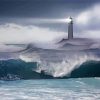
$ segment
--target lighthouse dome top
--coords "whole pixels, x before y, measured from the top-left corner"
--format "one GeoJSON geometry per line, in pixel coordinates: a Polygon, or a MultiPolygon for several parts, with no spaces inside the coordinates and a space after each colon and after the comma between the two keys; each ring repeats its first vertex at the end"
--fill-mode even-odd
{"type": "Polygon", "coordinates": [[[67,20],[69,20],[68,23],[73,22],[73,18],[71,16],[67,18],[69,19],[67,20]]]}

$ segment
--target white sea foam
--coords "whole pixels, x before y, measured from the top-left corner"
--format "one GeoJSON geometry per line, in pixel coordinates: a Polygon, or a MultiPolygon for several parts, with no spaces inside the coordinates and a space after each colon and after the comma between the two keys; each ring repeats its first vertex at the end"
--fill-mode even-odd
{"type": "MultiPolygon", "coordinates": [[[[17,53],[18,52],[7,54],[0,54],[3,56],[7,59],[12,58],[18,58],[26,62],[35,62],[39,63],[36,65],[38,65],[36,70],[34,70],[40,73],[42,72],[40,71],[44,71],[45,74],[52,75],[54,77],[64,77],[62,76],[70,75],[70,74],[73,70],[77,68],[83,63],[87,61],[93,60],[96,61],[100,61],[100,58],[95,55],[91,53],[88,53],[80,51],[81,52],[77,51],[73,51],[75,50],[71,51],[63,50],[47,49],[38,48],[34,47],[34,45],[30,46],[24,50],[23,49],[22,51],[17,53]]],[[[16,49],[15,46],[10,46],[11,49],[14,48],[16,49]]],[[[17,47],[19,48],[19,51],[20,49],[21,51],[20,47],[17,47]]],[[[2,56],[1,58],[3,58],[2,56]]]]}
{"type": "MultiPolygon", "coordinates": [[[[88,54],[84,53],[83,54],[78,52],[77,54],[73,52],[71,53],[70,53],[67,51],[61,51],[60,49],[59,53],[57,50],[56,53],[54,49],[54,51],[50,50],[43,50],[42,48],[42,52],[40,49],[37,49],[35,52],[34,50],[32,51],[36,53],[30,53],[30,51],[27,52],[27,55],[23,56],[25,55],[22,56],[21,54],[20,59],[21,59],[25,61],[26,62],[38,62],[37,70],[34,70],[40,73],[42,72],[40,71],[44,71],[46,74],[51,75],[54,77],[62,77],[67,75],[71,75],[70,74],[73,70],[77,68],[83,63],[87,61],[93,60],[95,61],[99,61],[100,59],[92,54],[88,54]],[[40,51],[37,51],[38,50],[40,51]]],[[[31,47],[27,49],[31,50],[29,49],[32,48],[31,49],[34,47],[31,47]]]]}
{"type": "Polygon", "coordinates": [[[87,83],[91,83],[89,82],[93,81],[93,78],[87,78],[89,79],[84,78],[84,79],[82,78],[81,80],[77,79],[59,80],[61,79],[57,80],[56,79],[54,80],[26,80],[10,81],[0,81],[0,86],[1,84],[0,91],[0,96],[1,100],[16,100],[14,99],[19,100],[41,100],[39,99],[44,100],[66,100],[67,97],[68,99],[69,100],[99,100],[100,96],[100,92],[99,85],[97,88],[96,85],[98,84],[95,80],[93,85],[89,84],[82,85],[81,83],[85,81],[87,83]],[[82,82],[80,83],[76,82],[78,81],[82,82]],[[76,87],[77,86],[79,87],[76,87]]]}
{"type": "Polygon", "coordinates": [[[39,71],[42,70],[47,74],[52,75],[54,77],[62,77],[68,75],[66,76],[70,75],[71,72],[75,69],[79,67],[82,63],[93,60],[96,61],[100,61],[100,58],[98,58],[93,56],[83,55],[85,56],[81,56],[77,55],[79,56],[73,56],[73,58],[69,59],[65,58],[63,61],[58,63],[50,62],[49,63],[47,62],[43,63],[45,62],[41,62],[40,66],[38,68],[39,71]]]}

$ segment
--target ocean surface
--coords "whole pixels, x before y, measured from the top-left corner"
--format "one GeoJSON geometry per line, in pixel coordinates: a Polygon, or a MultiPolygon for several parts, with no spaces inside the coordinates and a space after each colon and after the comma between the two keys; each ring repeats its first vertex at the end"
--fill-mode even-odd
{"type": "Polygon", "coordinates": [[[69,79],[44,79],[28,80],[24,80],[8,81],[0,81],[0,99],[3,100],[100,100],[100,78],[73,78],[69,79]]]}
{"type": "Polygon", "coordinates": [[[58,43],[58,44],[51,45],[46,45],[40,44],[42,45],[32,44],[26,44],[28,45],[22,44],[0,44],[0,99],[3,100],[100,100],[100,45],[99,41],[97,41],[86,39],[74,39],[70,41],[68,40],[64,40],[58,43]]]}

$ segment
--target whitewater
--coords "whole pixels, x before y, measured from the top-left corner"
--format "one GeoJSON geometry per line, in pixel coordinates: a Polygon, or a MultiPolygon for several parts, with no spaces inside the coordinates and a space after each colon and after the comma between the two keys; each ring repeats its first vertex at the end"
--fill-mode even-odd
{"type": "Polygon", "coordinates": [[[53,79],[37,80],[24,80],[8,81],[0,81],[0,98],[3,100],[41,100],[39,99],[44,100],[100,100],[100,78],[79,78],[73,79],[73,78],[71,79],[53,79]]]}
{"type": "Polygon", "coordinates": [[[34,43],[28,44],[1,44],[0,47],[1,47],[0,52],[0,98],[3,100],[55,100],[66,100],[68,97],[68,100],[100,100],[100,90],[99,86],[100,82],[100,55],[99,42],[94,40],[90,40],[86,39],[84,43],[79,39],[73,39],[75,40],[65,42],[65,39],[63,42],[59,42],[53,45],[48,46],[48,44],[32,44],[34,43]]]}
{"type": "Polygon", "coordinates": [[[50,46],[48,46],[49,44],[26,44],[1,44],[0,61],[0,66],[2,70],[1,71],[1,76],[0,74],[1,79],[12,79],[17,76],[18,76],[18,78],[26,79],[26,76],[20,73],[26,73],[26,69],[28,74],[27,76],[30,79],[39,78],[61,78],[80,77],[99,77],[100,75],[98,71],[100,68],[99,69],[100,61],[100,55],[99,50],[100,52],[99,46],[99,42],[97,41],[86,39],[81,39],[81,40],[77,38],[78,39],[69,40],[65,40],[54,44],[50,44],[50,46]],[[31,75],[29,75],[30,71],[31,73],[31,75]],[[83,71],[83,72],[81,71],[82,69],[83,71]],[[23,68],[23,72],[22,70],[23,68]],[[32,74],[33,72],[33,76],[32,74]],[[17,70],[19,71],[16,71],[17,70]]]}
{"type": "Polygon", "coordinates": [[[2,33],[2,37],[0,37],[0,91],[0,98],[3,100],[57,100],[100,100],[100,67],[100,44],[99,39],[85,38],[75,38],[71,40],[66,40],[68,39],[62,37],[66,34],[61,32],[60,31],[58,36],[58,32],[52,32],[48,29],[44,30],[44,29],[31,26],[29,27],[24,27],[17,25],[10,24],[6,24],[8,25],[0,26],[0,33],[2,33]],[[12,35],[12,40],[10,37],[10,32],[12,35]],[[33,34],[30,32],[36,33],[37,31],[37,34],[33,34]],[[23,34],[21,33],[25,33],[23,39],[23,34]],[[49,39],[49,41],[47,37],[51,37],[49,39]],[[8,33],[6,35],[6,30],[8,33]],[[7,38],[4,36],[7,35],[7,38]],[[40,34],[41,31],[41,36],[40,34]],[[55,41],[52,40],[54,39],[55,41]]]}

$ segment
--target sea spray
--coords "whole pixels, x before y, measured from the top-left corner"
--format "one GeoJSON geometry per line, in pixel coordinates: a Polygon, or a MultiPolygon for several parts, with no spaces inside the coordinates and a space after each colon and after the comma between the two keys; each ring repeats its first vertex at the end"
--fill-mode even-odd
{"type": "Polygon", "coordinates": [[[80,67],[80,64],[81,66],[84,62],[93,61],[100,61],[100,58],[97,57],[92,55],[82,55],[84,56],[80,55],[82,56],[76,55],[74,56],[72,56],[74,57],[70,59],[68,58],[67,57],[62,60],[62,62],[53,62],[39,61],[38,64],[36,71],[37,72],[41,73],[42,70],[45,74],[50,75],[54,77],[59,77],[70,76],[71,72],[75,69],[79,67],[80,67]]]}
{"type": "MultiPolygon", "coordinates": [[[[5,80],[10,80],[27,79],[43,79],[60,78],[73,78],[90,77],[100,77],[100,59],[96,57],[90,56],[85,56],[82,58],[78,58],[80,56],[76,56],[77,58],[77,59],[75,58],[71,59],[67,61],[67,59],[66,58],[66,62],[64,58],[62,62],[49,62],[47,63],[46,61],[34,62],[33,60],[29,60],[28,61],[25,56],[25,59],[12,59],[0,60],[0,79],[5,80]],[[75,63],[74,61],[73,63],[74,59],[76,59],[75,63]],[[27,60],[27,62],[25,61],[27,60]]],[[[27,58],[30,59],[32,58],[27,58]]]]}
{"type": "MultiPolygon", "coordinates": [[[[95,53],[95,52],[91,50],[92,51],[87,51],[85,52],[84,50],[80,51],[75,51],[74,49],[74,52],[69,50],[52,49],[48,49],[38,48],[34,47],[33,43],[32,45],[28,45],[25,49],[17,52],[10,52],[0,53],[0,68],[1,70],[0,77],[5,77],[3,78],[10,76],[16,76],[16,75],[21,79],[33,79],[56,78],[60,78],[77,77],[76,72],[77,72],[79,73],[78,77],[86,77],[85,76],[87,75],[87,77],[91,77],[91,76],[95,77],[100,76],[100,74],[95,74],[99,72],[99,70],[98,66],[100,66],[100,62],[96,62],[99,61],[100,61],[100,57],[99,54],[95,53]],[[88,62],[90,61],[94,61],[92,62],[94,66],[91,65],[91,63],[85,66],[85,72],[87,72],[82,74],[82,76],[79,71],[75,71],[77,69],[81,69],[79,68],[83,67],[83,64],[88,62]],[[90,71],[92,71],[92,74],[88,74],[90,71]],[[75,73],[73,75],[73,72],[75,72],[75,73]],[[88,72],[86,71],[88,70],[88,72]]],[[[98,49],[97,48],[98,53],[99,53],[98,49]]]]}

